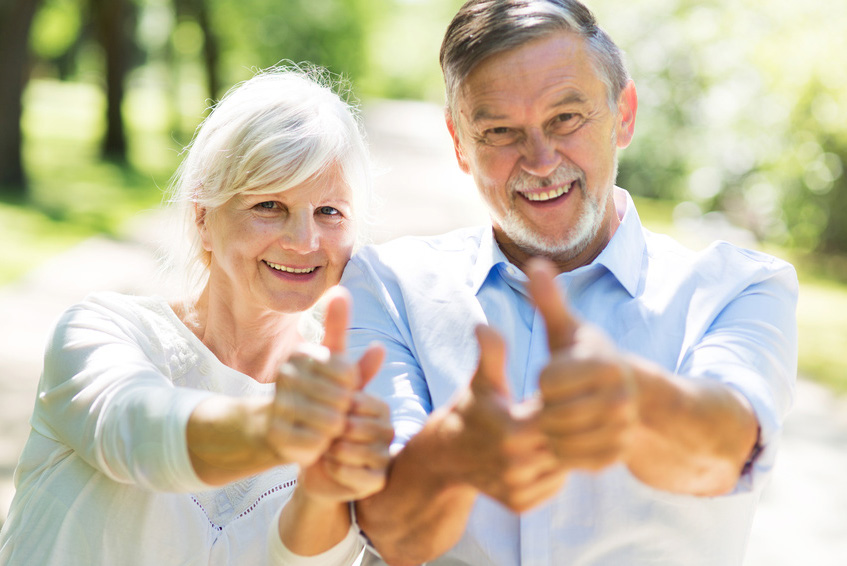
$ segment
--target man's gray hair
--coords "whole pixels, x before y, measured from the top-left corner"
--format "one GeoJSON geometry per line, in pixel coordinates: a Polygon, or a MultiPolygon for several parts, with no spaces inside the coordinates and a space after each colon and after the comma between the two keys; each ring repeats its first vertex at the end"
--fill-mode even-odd
{"type": "Polygon", "coordinates": [[[531,41],[559,31],[573,32],[584,38],[595,69],[606,88],[610,109],[615,109],[620,95],[629,80],[622,53],[606,32],[598,26],[594,16],[588,8],[576,0],[467,0],[448,26],[440,51],[440,61],[445,80],[447,106],[455,121],[455,103],[462,83],[477,65],[490,56],[519,47],[531,41]]]}

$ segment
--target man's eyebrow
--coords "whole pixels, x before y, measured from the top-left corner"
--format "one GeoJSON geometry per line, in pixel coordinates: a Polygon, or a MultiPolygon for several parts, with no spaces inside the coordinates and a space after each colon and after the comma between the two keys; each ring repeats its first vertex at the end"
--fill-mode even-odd
{"type": "Polygon", "coordinates": [[[472,115],[471,119],[471,123],[474,123],[482,121],[497,120],[504,120],[507,116],[503,114],[496,114],[492,113],[488,107],[482,106],[475,110],[472,115]]]}
{"type": "MultiPolygon", "coordinates": [[[[549,108],[556,108],[573,104],[585,104],[589,101],[584,94],[579,91],[574,90],[570,90],[552,104],[549,108]]],[[[508,116],[504,114],[496,114],[487,106],[481,106],[473,112],[471,119],[471,123],[476,123],[482,121],[493,121],[506,119],[508,116]]]]}

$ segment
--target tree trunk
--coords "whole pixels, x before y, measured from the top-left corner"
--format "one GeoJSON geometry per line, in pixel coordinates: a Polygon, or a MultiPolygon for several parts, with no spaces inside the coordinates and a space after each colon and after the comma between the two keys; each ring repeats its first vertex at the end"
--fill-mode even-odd
{"type": "Polygon", "coordinates": [[[28,43],[29,31],[33,17],[39,4],[39,0],[0,0],[0,193],[21,197],[26,195],[26,176],[23,168],[21,148],[22,137],[21,128],[22,102],[21,98],[28,79],[28,43]]]}
{"type": "Polygon", "coordinates": [[[106,130],[101,151],[105,158],[126,162],[127,146],[122,110],[122,106],[125,92],[125,81],[130,65],[130,51],[132,34],[130,13],[127,0],[91,0],[92,16],[99,41],[104,51],[107,107],[106,114],[106,130]]]}
{"type": "Polygon", "coordinates": [[[219,64],[219,42],[211,21],[211,14],[208,0],[175,0],[174,4],[176,9],[177,19],[184,18],[193,19],[198,25],[203,35],[203,61],[205,69],[208,97],[216,101],[220,93],[219,64]]]}
{"type": "Polygon", "coordinates": [[[219,43],[210,20],[210,16],[208,4],[207,0],[195,0],[196,14],[198,24],[202,31],[204,40],[203,51],[207,82],[207,87],[209,98],[216,101],[220,93],[220,82],[218,69],[219,53],[219,43]]]}

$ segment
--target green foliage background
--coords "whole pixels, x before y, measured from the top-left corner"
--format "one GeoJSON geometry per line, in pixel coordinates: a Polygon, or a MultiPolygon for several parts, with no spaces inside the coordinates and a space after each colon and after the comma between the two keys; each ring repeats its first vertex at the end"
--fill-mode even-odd
{"type": "MultiPolygon", "coordinates": [[[[828,0],[740,0],[730,3],[713,0],[587,0],[587,4],[625,52],[640,98],[635,140],[622,154],[619,184],[645,199],[639,208],[673,231],[673,220],[696,219],[712,211],[751,231],[762,245],[790,258],[800,269],[802,286],[800,309],[801,369],[847,392],[847,364],[840,359],[847,340],[847,223],[840,219],[847,211],[847,2],[828,0]]],[[[91,37],[87,0],[44,0],[32,27],[31,47],[36,59],[24,102],[25,165],[32,181],[28,202],[0,201],[0,239],[17,244],[0,250],[0,282],[9,281],[62,247],[93,233],[120,235],[122,222],[140,208],[156,206],[184,147],[215,97],[206,90],[202,55],[204,36],[199,23],[174,6],[202,0],[133,0],[135,61],[123,110],[130,135],[129,166],[100,161],[97,145],[104,129],[103,54],[91,37]]],[[[444,29],[461,2],[454,0],[204,0],[220,50],[220,73],[223,89],[280,60],[313,61],[349,78],[359,98],[411,98],[443,102],[438,51],[444,29]]]]}
{"type": "MultiPolygon", "coordinates": [[[[620,183],[636,194],[690,202],[687,212],[721,210],[734,222],[752,231],[760,239],[806,250],[847,253],[847,225],[838,218],[847,208],[847,103],[847,2],[770,0],[740,0],[730,3],[713,0],[588,0],[589,7],[625,51],[639,94],[640,107],[635,142],[622,156],[620,183]]],[[[320,63],[351,78],[358,96],[442,100],[437,54],[443,29],[461,2],[447,0],[205,0],[220,47],[222,84],[230,85],[284,59],[320,63]]],[[[187,141],[210,96],[203,90],[202,33],[196,21],[175,11],[172,0],[136,0],[136,38],[141,64],[134,74],[136,84],[158,85],[176,140],[187,141]]],[[[60,68],[73,79],[99,81],[97,49],[78,39],[86,27],[83,0],[47,0],[35,22],[32,45],[42,62],[41,72],[55,76],[60,68]]]]}

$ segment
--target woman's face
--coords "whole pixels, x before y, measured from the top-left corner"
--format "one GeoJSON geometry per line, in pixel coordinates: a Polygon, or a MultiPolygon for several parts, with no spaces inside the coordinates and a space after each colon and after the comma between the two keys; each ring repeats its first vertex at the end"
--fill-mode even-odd
{"type": "Polygon", "coordinates": [[[288,313],[301,312],[311,307],[328,288],[338,283],[344,268],[351,255],[355,240],[351,190],[344,182],[338,170],[334,169],[293,188],[271,194],[238,194],[221,206],[206,212],[198,209],[198,226],[204,248],[211,254],[209,290],[213,297],[217,295],[233,308],[254,308],[288,313]]]}

